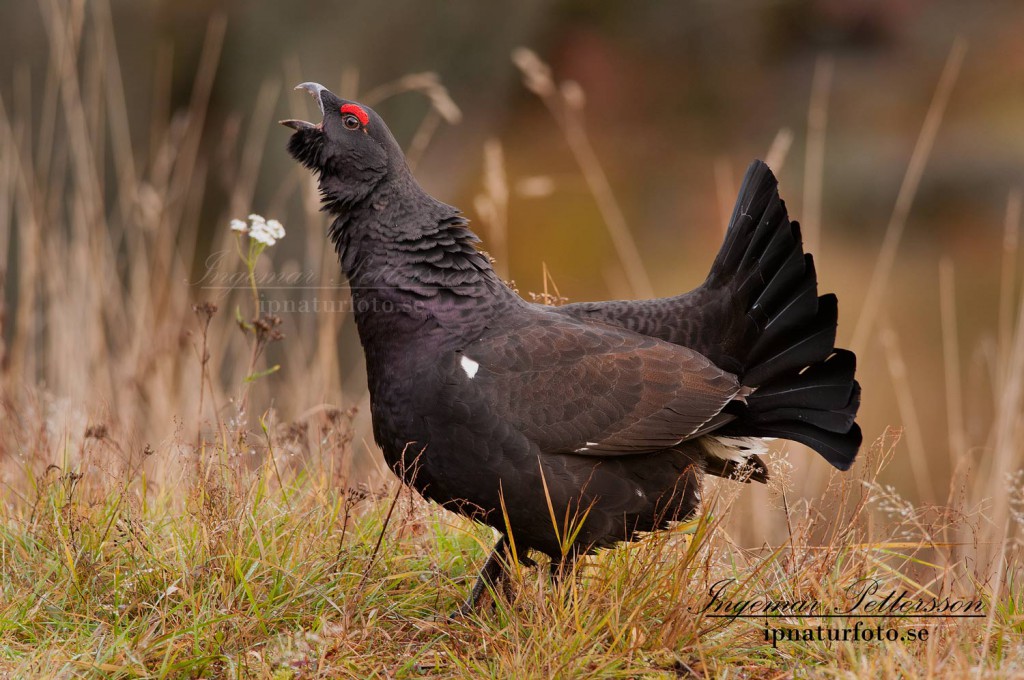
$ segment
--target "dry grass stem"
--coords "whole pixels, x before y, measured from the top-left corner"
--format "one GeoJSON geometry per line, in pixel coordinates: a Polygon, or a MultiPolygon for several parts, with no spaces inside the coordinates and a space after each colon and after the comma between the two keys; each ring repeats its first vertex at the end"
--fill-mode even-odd
{"type": "Polygon", "coordinates": [[[869,280],[865,302],[853,332],[851,348],[859,354],[865,347],[880,311],[882,297],[888,286],[889,276],[895,263],[904,228],[925,168],[966,53],[966,43],[961,39],[957,39],[952,46],[918,137],[904,176],[873,272],[869,280]]]}

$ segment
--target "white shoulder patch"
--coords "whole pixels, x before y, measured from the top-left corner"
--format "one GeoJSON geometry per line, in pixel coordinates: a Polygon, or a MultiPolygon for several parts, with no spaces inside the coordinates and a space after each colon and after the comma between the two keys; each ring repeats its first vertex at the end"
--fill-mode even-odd
{"type": "Polygon", "coordinates": [[[460,362],[462,368],[470,380],[474,378],[479,368],[479,363],[463,355],[460,362]]]}

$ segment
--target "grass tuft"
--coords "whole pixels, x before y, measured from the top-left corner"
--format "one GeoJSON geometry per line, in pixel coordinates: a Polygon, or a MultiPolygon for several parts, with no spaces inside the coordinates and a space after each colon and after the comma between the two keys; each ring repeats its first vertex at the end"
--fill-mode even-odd
{"type": "MultiPolygon", "coordinates": [[[[779,677],[798,667],[819,667],[835,673],[962,677],[972,670],[1009,672],[1024,662],[1019,639],[1024,630],[1019,570],[1007,569],[1002,585],[980,578],[978,570],[940,559],[950,548],[935,537],[971,517],[953,518],[941,509],[909,505],[876,481],[899,438],[893,433],[873,445],[855,475],[834,475],[825,494],[786,512],[793,535],[784,545],[751,550],[733,544],[721,520],[732,511],[738,485],[719,485],[698,517],[669,531],[583,559],[568,576],[553,584],[544,569],[515,568],[511,586],[470,617],[450,621],[444,616],[461,602],[493,538],[490,530],[458,519],[397,486],[372,490],[339,485],[335,470],[311,460],[276,473],[269,457],[257,467],[217,450],[178,486],[152,486],[143,475],[118,479],[96,466],[50,467],[37,476],[25,476],[21,501],[5,504],[0,525],[3,593],[11,594],[0,603],[0,668],[14,677],[101,674],[112,677],[363,677],[403,675],[505,677],[527,669],[537,676],[722,675],[738,670],[751,677],[779,677]],[[928,641],[879,642],[771,641],[765,626],[802,635],[820,625],[876,627],[878,619],[821,620],[798,613],[780,618],[733,618],[740,603],[764,599],[849,605],[861,585],[876,582],[879,594],[895,589],[912,598],[977,598],[980,618],[890,618],[880,622],[885,629],[929,631],[928,641]],[[872,510],[893,516],[882,532],[872,510]]],[[[1006,549],[1005,564],[1017,564],[1019,547],[1006,549]]]]}

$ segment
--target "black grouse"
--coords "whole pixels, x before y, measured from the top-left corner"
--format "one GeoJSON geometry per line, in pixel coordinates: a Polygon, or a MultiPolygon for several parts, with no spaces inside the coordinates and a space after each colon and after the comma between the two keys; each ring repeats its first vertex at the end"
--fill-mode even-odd
{"type": "Polygon", "coordinates": [[[799,224],[789,220],[770,168],[756,160],[747,170],[722,247],[703,285],[677,297],[640,301],[588,302],[554,308],[522,300],[495,273],[460,211],[429,196],[411,174],[402,152],[383,120],[368,107],[341,99],[317,83],[303,83],[321,107],[322,122],[281,121],[295,130],[287,147],[292,156],[316,175],[325,210],[334,218],[328,232],[351,286],[357,327],[366,358],[374,436],[392,470],[426,498],[494,527],[502,535],[465,606],[473,608],[486,583],[495,584],[503,574],[510,540],[525,563],[529,549],[548,554],[555,568],[581,555],[689,517],[698,506],[704,473],[766,481],[767,469],[757,454],[761,438],[783,438],[809,445],[840,471],[851,467],[863,438],[855,419],[860,399],[853,352],[835,347],[838,302],[833,294],[818,296],[813,257],[803,252],[799,224]]]}

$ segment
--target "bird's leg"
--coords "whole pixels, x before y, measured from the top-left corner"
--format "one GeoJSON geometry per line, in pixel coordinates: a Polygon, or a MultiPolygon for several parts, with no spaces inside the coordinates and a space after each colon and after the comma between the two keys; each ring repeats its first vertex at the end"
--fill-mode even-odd
{"type": "Polygon", "coordinates": [[[552,583],[557,585],[568,572],[571,571],[573,560],[568,556],[566,556],[561,559],[551,561],[549,565],[549,573],[552,583]]]}
{"type": "MultiPolygon", "coordinates": [[[[552,584],[557,587],[562,581],[564,577],[573,573],[573,569],[578,556],[577,552],[569,552],[557,560],[552,560],[549,566],[549,573],[552,584]]],[[[565,602],[568,603],[571,597],[572,587],[565,589],[564,594],[565,602]]]]}
{"type": "Polygon", "coordinates": [[[503,534],[483,566],[468,598],[453,614],[453,618],[470,614],[474,611],[487,586],[495,588],[506,575],[505,562],[508,558],[508,539],[503,534]]]}

